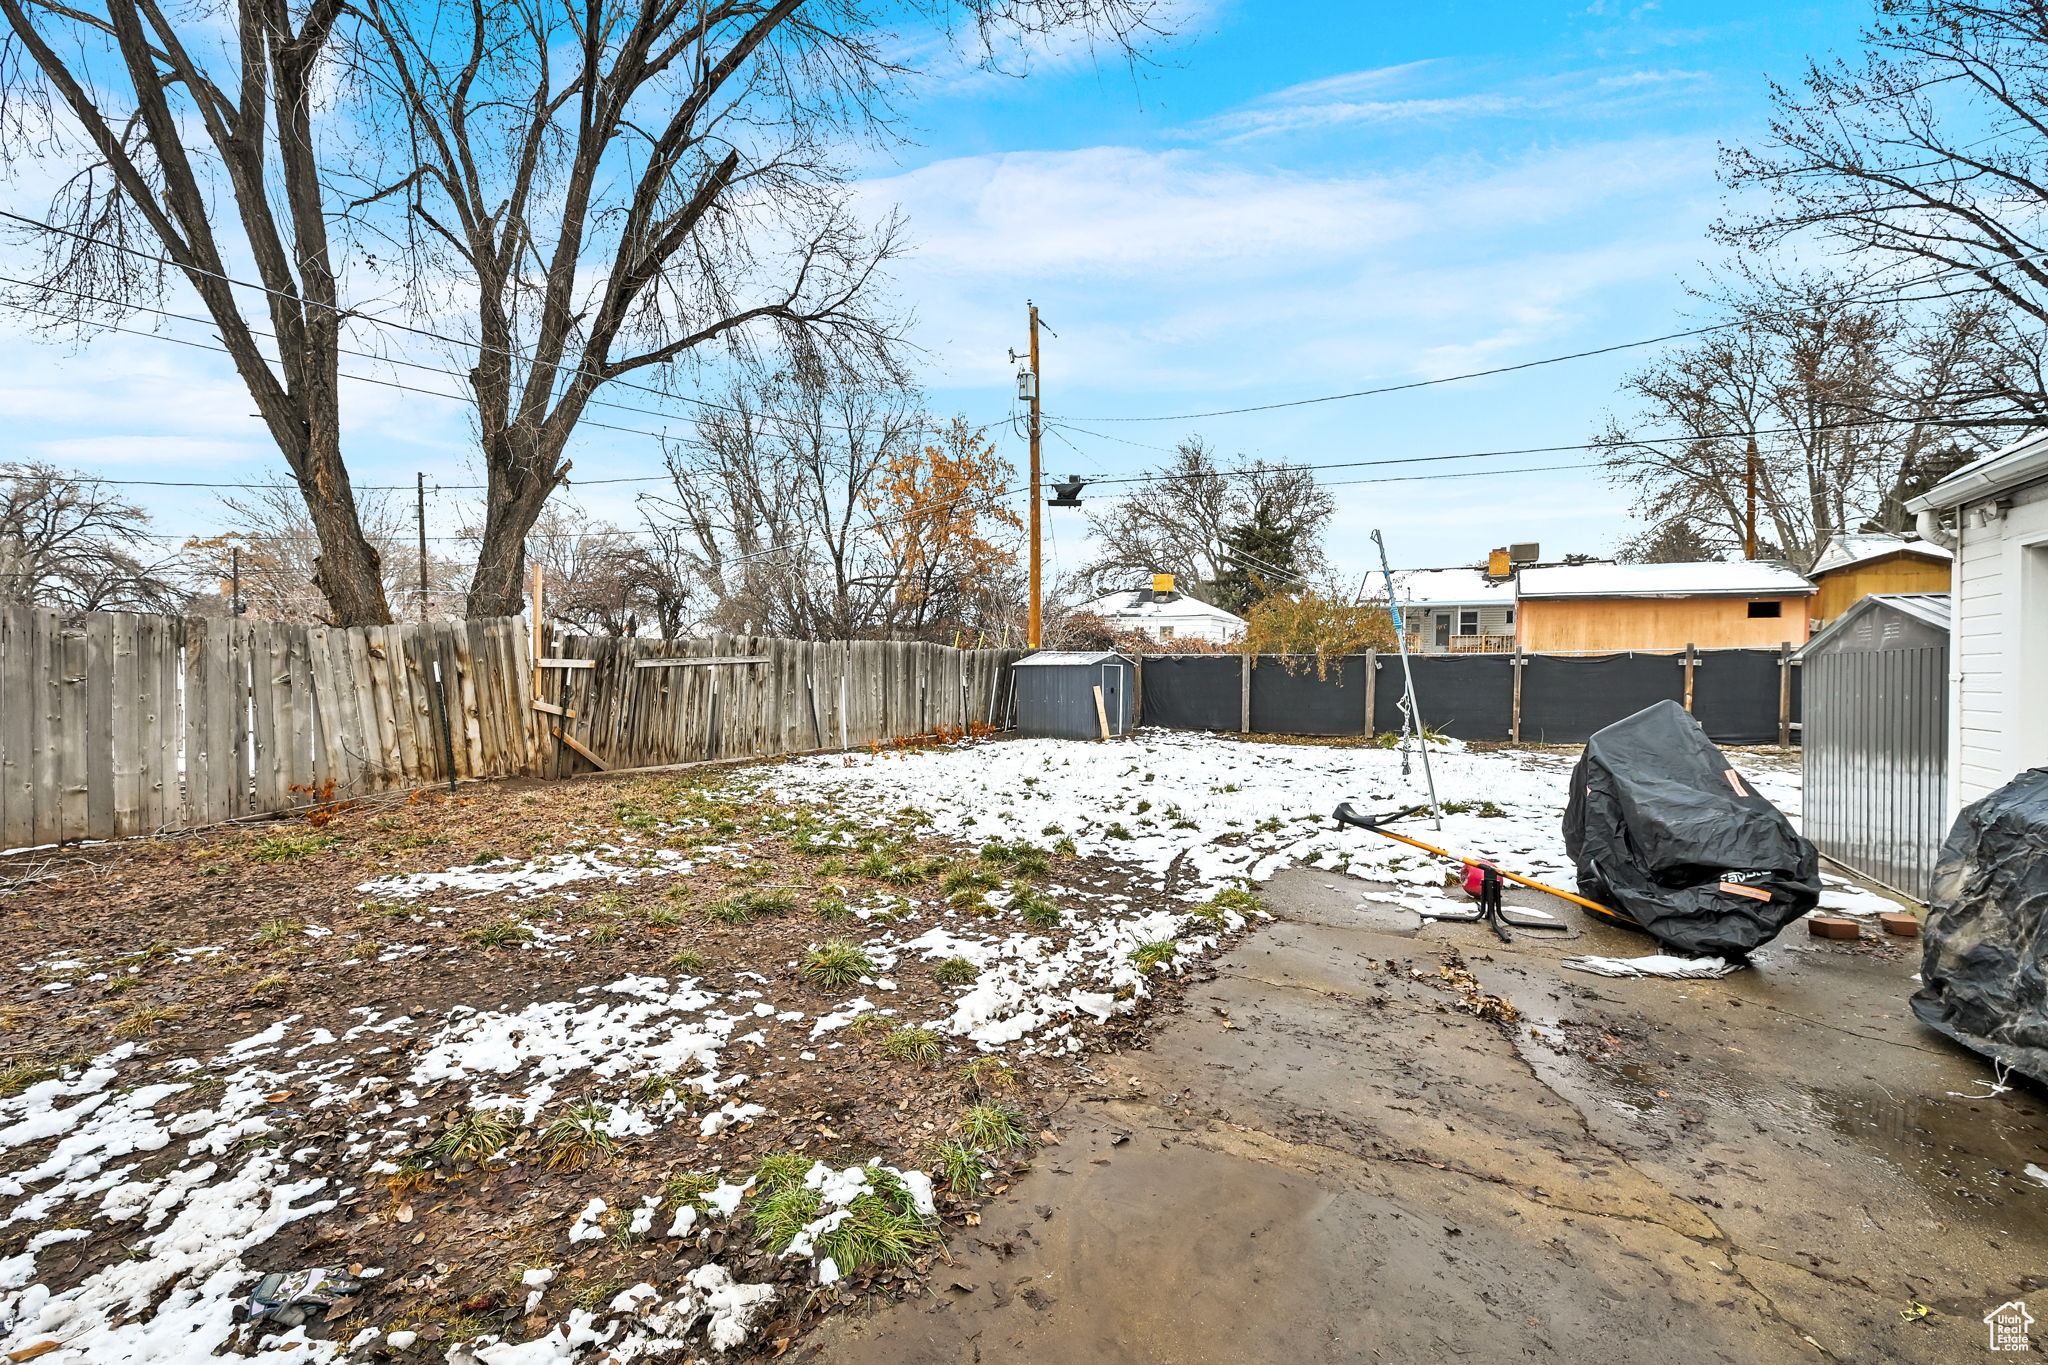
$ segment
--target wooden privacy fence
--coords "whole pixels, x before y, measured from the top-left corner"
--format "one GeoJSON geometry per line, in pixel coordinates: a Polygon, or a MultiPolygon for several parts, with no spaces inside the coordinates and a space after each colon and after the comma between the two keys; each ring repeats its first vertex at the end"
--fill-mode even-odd
{"type": "Polygon", "coordinates": [[[961,650],[942,645],[891,641],[811,642],[762,637],[718,636],[674,641],[573,636],[561,638],[542,662],[540,703],[551,726],[560,725],[575,745],[557,745],[544,770],[551,775],[588,771],[595,766],[577,747],[614,769],[846,748],[979,724],[1008,724],[1009,666],[1023,651],[961,650]]]}
{"type": "Polygon", "coordinates": [[[1008,722],[1008,666],[1020,653],[901,642],[812,642],[724,636],[673,642],[565,637],[537,669],[521,618],[344,629],[245,619],[77,613],[0,603],[0,848],[119,837],[276,813],[393,789],[519,774],[566,775],[599,767],[552,737],[555,725],[608,768],[772,756],[1008,722]]]}
{"type": "Polygon", "coordinates": [[[70,613],[0,604],[0,846],[15,847],[201,825],[383,790],[448,780],[483,777],[532,771],[538,757],[538,735],[530,719],[526,633],[517,619],[343,629],[234,618],[179,618],[120,613],[70,613]],[[446,699],[446,730],[437,703],[436,678],[446,699]]]}

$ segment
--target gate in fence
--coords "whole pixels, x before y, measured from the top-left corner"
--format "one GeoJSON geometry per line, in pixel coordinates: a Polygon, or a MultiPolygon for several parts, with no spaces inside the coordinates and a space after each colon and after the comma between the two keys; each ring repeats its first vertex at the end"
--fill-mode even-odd
{"type": "MultiPolygon", "coordinates": [[[[1784,743],[1798,737],[1799,666],[1788,650],[1729,649],[1670,654],[1559,655],[1493,654],[1411,656],[1418,707],[1429,729],[1461,739],[1573,743],[1659,699],[1680,700],[1716,742],[1735,744],[1784,743]]],[[[1331,660],[1320,674],[1310,659],[1239,655],[1150,655],[1141,660],[1142,723],[1174,728],[1299,735],[1371,735],[1401,730],[1402,671],[1399,656],[1369,653],[1331,660]]]]}

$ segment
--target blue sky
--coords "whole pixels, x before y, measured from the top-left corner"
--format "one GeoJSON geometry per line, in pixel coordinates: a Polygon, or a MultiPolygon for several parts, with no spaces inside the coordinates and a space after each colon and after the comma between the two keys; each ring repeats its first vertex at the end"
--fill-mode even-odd
{"type": "MultiPolygon", "coordinates": [[[[1304,0],[1186,0],[1182,34],[1139,73],[1075,49],[1043,56],[1026,79],[961,72],[933,77],[907,112],[916,144],[868,167],[861,194],[878,211],[901,205],[917,248],[896,270],[897,295],[916,312],[924,377],[938,409],[1000,424],[1013,407],[1009,347],[1022,345],[1025,298],[1036,299],[1050,327],[1043,367],[1047,411],[1077,427],[1046,443],[1049,469],[1107,477],[1138,472],[1196,432],[1225,452],[1316,462],[1383,460],[1586,441],[1642,352],[1380,397],[1195,421],[1101,421],[1274,403],[1527,360],[1672,331],[1691,306],[1683,288],[1717,256],[1704,231],[1722,203],[1713,175],[1716,141],[1753,137],[1767,118],[1766,78],[1795,76],[1806,54],[1847,49],[1869,10],[1863,3],[1541,3],[1311,4],[1304,0]]],[[[103,337],[84,349],[33,341],[18,322],[0,330],[0,414],[12,429],[8,453],[130,478],[261,478],[276,465],[225,358],[151,338],[103,337]]],[[[1497,543],[1537,539],[1549,554],[1607,551],[1630,530],[1625,500],[1590,469],[1495,477],[1342,486],[1330,550],[1341,571],[1364,572],[1368,530],[1384,527],[1397,567],[1468,562],[1497,543]]],[[[472,482],[462,406],[359,384],[349,389],[349,451],[362,483],[472,482]]],[[[581,478],[643,474],[659,468],[653,441],[590,432],[575,451],[581,478]]],[[[167,533],[209,532],[220,523],[209,494],[138,488],[167,533]]],[[[1086,559],[1082,521],[1053,515],[1058,567],[1086,559]]],[[[590,490],[578,497],[594,513],[630,519],[629,494],[590,490]]],[[[1434,471],[1562,463],[1550,455],[1435,465],[1434,471]]],[[[32,214],[42,203],[18,185],[5,199],[32,214]]],[[[453,528],[454,500],[437,501],[436,532],[453,528]]],[[[1331,481],[1405,472],[1363,467],[1331,481]]]]}

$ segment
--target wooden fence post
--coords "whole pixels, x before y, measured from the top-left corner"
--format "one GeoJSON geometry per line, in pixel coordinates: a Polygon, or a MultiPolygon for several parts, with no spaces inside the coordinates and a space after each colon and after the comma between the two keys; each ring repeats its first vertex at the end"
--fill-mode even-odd
{"type": "Polygon", "coordinates": [[[1778,742],[1781,747],[1789,745],[1790,732],[1791,690],[1791,646],[1789,642],[1781,642],[1780,661],[1778,723],[1779,737],[1778,742]]]}
{"type": "Polygon", "coordinates": [[[1133,686],[1132,711],[1136,725],[1142,727],[1144,723],[1143,715],[1144,685],[1143,681],[1144,657],[1141,653],[1133,656],[1133,686]]]}
{"type": "Polygon", "coordinates": [[[1510,741],[1516,743],[1521,742],[1522,718],[1523,674],[1525,663],[1524,653],[1518,647],[1512,655],[1510,741]]]}
{"type": "Polygon", "coordinates": [[[1363,737],[1369,740],[1375,737],[1376,730],[1375,713],[1376,709],[1377,649],[1369,649],[1365,656],[1364,720],[1363,737]]]}
{"type": "Polygon", "coordinates": [[[1253,656],[1248,652],[1241,655],[1240,682],[1240,733],[1248,735],[1251,731],[1251,671],[1253,664],[1253,656]]]}
{"type": "Polygon", "coordinates": [[[1697,658],[1695,645],[1689,642],[1685,649],[1683,667],[1683,707],[1689,714],[1694,710],[1695,673],[1697,658]]]}

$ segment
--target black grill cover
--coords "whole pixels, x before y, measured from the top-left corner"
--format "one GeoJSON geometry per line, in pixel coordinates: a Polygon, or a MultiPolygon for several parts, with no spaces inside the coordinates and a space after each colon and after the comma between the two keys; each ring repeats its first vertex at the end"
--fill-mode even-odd
{"type": "Polygon", "coordinates": [[[1582,895],[1613,907],[1659,942],[1680,953],[1731,958],[1744,956],[1816,905],[1820,892],[1817,851],[1768,800],[1754,792],[1681,705],[1666,699],[1593,733],[1573,775],[1563,831],[1582,895]]]}
{"type": "Polygon", "coordinates": [[[2029,770],[1962,811],[1944,843],[1934,876],[1924,935],[1922,986],[1910,1002],[1916,1015],[1929,1026],[2035,1080],[2048,1083],[2048,767],[2029,770]]]}

